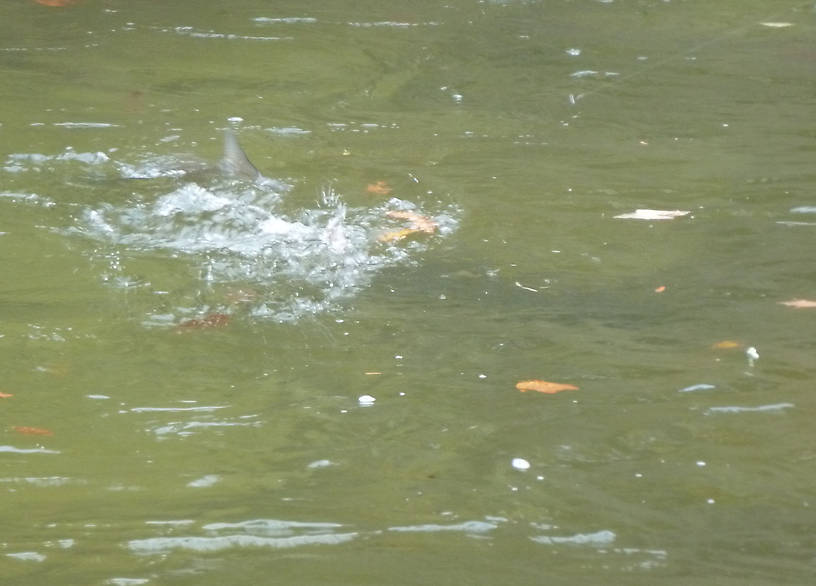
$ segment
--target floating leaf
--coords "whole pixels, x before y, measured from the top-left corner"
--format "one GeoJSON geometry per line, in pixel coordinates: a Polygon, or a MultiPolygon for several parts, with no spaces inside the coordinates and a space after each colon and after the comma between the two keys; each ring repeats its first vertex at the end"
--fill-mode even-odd
{"type": "Polygon", "coordinates": [[[403,211],[390,211],[385,214],[392,218],[408,220],[413,228],[430,234],[435,232],[438,226],[438,224],[429,217],[420,215],[415,212],[405,210],[403,211]]]}
{"type": "Polygon", "coordinates": [[[36,427],[24,426],[13,426],[12,428],[15,432],[27,435],[54,436],[52,431],[48,429],[36,427]]]}
{"type": "Polygon", "coordinates": [[[579,387],[570,384],[550,382],[541,380],[533,380],[519,381],[515,386],[521,392],[532,391],[549,394],[554,394],[559,392],[579,389],[579,387]]]}
{"type": "Polygon", "coordinates": [[[816,301],[803,299],[793,299],[788,301],[780,302],[779,303],[786,306],[797,308],[816,308],[816,301]]]}
{"type": "Polygon", "coordinates": [[[405,228],[398,230],[384,233],[379,236],[378,240],[382,242],[391,242],[400,240],[410,235],[415,234],[421,233],[422,231],[417,229],[411,228],[405,228]]]}
{"type": "Polygon", "coordinates": [[[691,211],[675,210],[636,209],[635,212],[626,213],[614,216],[614,218],[619,219],[657,220],[669,220],[690,214],[691,211]]]}
{"type": "Polygon", "coordinates": [[[395,210],[386,212],[387,216],[392,218],[406,220],[410,222],[410,227],[385,233],[377,239],[382,242],[391,242],[400,240],[410,235],[421,233],[433,234],[439,225],[432,219],[412,211],[402,210],[395,210]]]}
{"type": "Polygon", "coordinates": [[[376,195],[388,195],[392,192],[392,188],[384,181],[376,181],[375,183],[367,185],[366,190],[369,193],[376,195]]]}
{"type": "Polygon", "coordinates": [[[739,342],[731,340],[723,340],[712,345],[712,349],[733,349],[742,347],[742,344],[739,342]]]}

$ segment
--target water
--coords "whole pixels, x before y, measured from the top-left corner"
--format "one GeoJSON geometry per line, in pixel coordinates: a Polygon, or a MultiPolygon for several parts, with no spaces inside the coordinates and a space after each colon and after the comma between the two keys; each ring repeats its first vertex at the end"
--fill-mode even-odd
{"type": "Polygon", "coordinates": [[[7,584],[445,583],[809,584],[814,571],[810,426],[814,351],[810,311],[779,305],[794,298],[813,299],[813,91],[813,2],[564,2],[262,3],[134,4],[85,1],[61,9],[20,2],[0,7],[0,64],[4,80],[0,164],[0,366],[3,372],[2,523],[0,578],[7,584]],[[214,173],[226,127],[234,128],[251,160],[270,181],[257,183],[214,173]],[[515,390],[515,383],[530,378],[572,384],[580,390],[550,395],[515,390]],[[690,212],[673,220],[615,219],[641,208],[690,212]]]}

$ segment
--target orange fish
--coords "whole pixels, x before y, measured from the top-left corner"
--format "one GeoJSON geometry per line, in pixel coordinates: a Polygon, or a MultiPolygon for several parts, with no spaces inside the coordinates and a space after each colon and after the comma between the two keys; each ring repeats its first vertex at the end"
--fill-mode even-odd
{"type": "Polygon", "coordinates": [[[15,396],[12,394],[8,393],[0,392],[0,398],[9,398],[15,396]]]}
{"type": "Polygon", "coordinates": [[[579,390],[579,387],[570,384],[550,382],[541,380],[533,380],[519,381],[515,386],[520,392],[533,391],[548,394],[553,394],[564,391],[573,390],[579,390]]]}

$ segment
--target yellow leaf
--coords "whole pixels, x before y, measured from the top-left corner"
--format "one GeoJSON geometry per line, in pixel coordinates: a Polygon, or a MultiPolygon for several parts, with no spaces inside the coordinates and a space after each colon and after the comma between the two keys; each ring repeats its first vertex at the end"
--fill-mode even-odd
{"type": "Polygon", "coordinates": [[[712,348],[717,349],[730,349],[739,348],[743,345],[737,341],[727,340],[723,340],[712,345],[712,348]]]}

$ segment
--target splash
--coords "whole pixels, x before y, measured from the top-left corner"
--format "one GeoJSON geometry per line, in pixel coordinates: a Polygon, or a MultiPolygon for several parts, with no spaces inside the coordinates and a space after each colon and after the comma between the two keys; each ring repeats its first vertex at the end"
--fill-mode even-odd
{"type": "MultiPolygon", "coordinates": [[[[143,322],[149,326],[172,326],[187,318],[214,311],[291,322],[309,315],[335,310],[372,282],[376,274],[388,267],[416,264],[418,256],[456,229],[458,212],[455,206],[439,204],[430,211],[404,199],[394,198],[366,207],[349,207],[334,189],[325,188],[313,205],[294,209],[289,197],[293,186],[278,180],[247,182],[202,174],[203,165],[185,169],[186,162],[166,157],[149,157],[135,163],[117,161],[102,153],[76,153],[70,150],[58,155],[11,155],[7,164],[19,178],[28,169],[65,172],[68,164],[74,174],[99,177],[132,187],[124,199],[100,188],[94,198],[119,200],[82,205],[71,201],[73,225],[57,230],[68,237],[89,239],[94,245],[90,254],[95,261],[104,263],[102,280],[118,288],[153,287],[150,274],[135,275],[128,267],[135,264],[184,263],[191,282],[184,284],[189,293],[148,312],[143,322]],[[430,217],[438,227],[437,232],[407,241],[383,242],[378,238],[386,231],[401,227],[397,211],[409,211],[430,217]],[[202,300],[201,290],[208,292],[206,301],[202,300]]],[[[168,292],[155,290],[156,296],[168,292]]]]}

